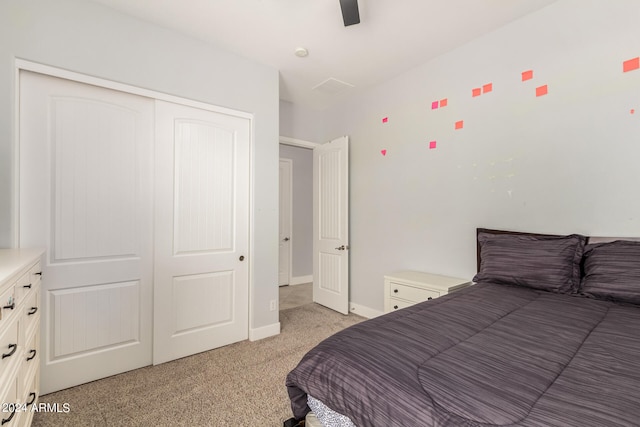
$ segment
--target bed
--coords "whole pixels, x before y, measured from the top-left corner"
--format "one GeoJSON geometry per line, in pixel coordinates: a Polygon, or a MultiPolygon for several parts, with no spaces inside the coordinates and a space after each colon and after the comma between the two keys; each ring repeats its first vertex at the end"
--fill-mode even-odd
{"type": "Polygon", "coordinates": [[[478,272],[474,278],[474,286],[357,324],[328,338],[306,354],[285,379],[293,414],[289,425],[304,419],[312,407],[323,426],[391,427],[396,426],[566,426],[592,427],[640,425],[640,241],[589,238],[579,235],[558,236],[477,229],[478,272]]]}

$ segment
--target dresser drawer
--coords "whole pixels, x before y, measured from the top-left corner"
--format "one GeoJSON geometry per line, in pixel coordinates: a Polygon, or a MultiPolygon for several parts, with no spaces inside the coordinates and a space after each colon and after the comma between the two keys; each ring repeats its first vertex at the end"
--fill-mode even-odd
{"type": "Polygon", "coordinates": [[[38,261],[30,270],[30,281],[33,286],[36,287],[40,285],[42,274],[42,269],[40,261],[38,261]]]}
{"type": "Polygon", "coordinates": [[[17,319],[11,323],[4,330],[0,336],[0,377],[5,373],[10,365],[17,366],[14,362],[15,360],[20,358],[20,352],[18,337],[19,325],[17,319]]]}
{"type": "MultiPolygon", "coordinates": [[[[38,385],[39,377],[39,368],[34,366],[35,369],[32,369],[27,372],[21,384],[19,384],[18,392],[18,396],[21,400],[21,403],[24,403],[28,409],[32,409],[29,406],[34,404],[39,396],[38,397],[39,383],[38,385]]],[[[37,358],[33,360],[37,362],[37,358]]]]}
{"type": "Polygon", "coordinates": [[[20,415],[18,401],[18,396],[16,380],[12,378],[9,384],[6,392],[2,398],[0,409],[0,419],[3,427],[17,426],[18,425],[17,421],[20,415]]]}
{"type": "Polygon", "coordinates": [[[0,326],[6,323],[6,321],[12,313],[16,311],[17,307],[17,303],[15,297],[15,285],[6,289],[0,296],[0,326]]]}
{"type": "Polygon", "coordinates": [[[414,302],[420,302],[436,298],[440,296],[440,293],[432,290],[414,287],[403,284],[392,282],[390,282],[390,292],[389,297],[393,298],[397,298],[414,302]]]}
{"type": "Polygon", "coordinates": [[[408,307],[416,304],[417,303],[412,301],[408,301],[392,298],[390,298],[389,301],[389,311],[393,311],[408,307]]]}
{"type": "Polygon", "coordinates": [[[37,369],[30,378],[29,384],[27,389],[23,393],[22,398],[24,402],[26,411],[21,414],[24,418],[21,420],[25,426],[30,426],[34,413],[33,409],[33,405],[37,405],[39,397],[39,372],[37,369]]]}
{"type": "Polygon", "coordinates": [[[15,291],[16,305],[19,305],[22,301],[24,297],[29,291],[31,287],[30,282],[30,274],[27,272],[20,276],[20,277],[16,283],[15,287],[15,291]]]}
{"type": "Polygon", "coordinates": [[[29,293],[26,298],[25,304],[23,304],[21,309],[23,312],[22,323],[21,327],[23,328],[25,335],[31,334],[33,329],[37,327],[39,323],[40,314],[39,305],[39,290],[40,289],[36,288],[29,293]]]}
{"type": "Polygon", "coordinates": [[[22,351],[22,360],[18,378],[21,382],[19,392],[24,395],[31,385],[30,382],[34,382],[31,377],[38,371],[39,359],[39,334],[35,332],[22,351]]]}

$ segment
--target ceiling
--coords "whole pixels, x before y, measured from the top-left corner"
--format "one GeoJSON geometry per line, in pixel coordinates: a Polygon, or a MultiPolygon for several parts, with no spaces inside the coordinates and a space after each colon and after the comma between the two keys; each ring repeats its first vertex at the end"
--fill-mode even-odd
{"type": "Polygon", "coordinates": [[[339,0],[90,0],[139,18],[197,38],[256,61],[275,67],[280,73],[280,99],[314,109],[322,109],[369,86],[382,82],[486,33],[550,4],[558,0],[359,0],[361,23],[347,27],[343,25],[339,0]],[[299,47],[307,48],[309,55],[303,58],[295,56],[294,51],[299,47]],[[336,79],[323,84],[328,79],[336,79]]]}

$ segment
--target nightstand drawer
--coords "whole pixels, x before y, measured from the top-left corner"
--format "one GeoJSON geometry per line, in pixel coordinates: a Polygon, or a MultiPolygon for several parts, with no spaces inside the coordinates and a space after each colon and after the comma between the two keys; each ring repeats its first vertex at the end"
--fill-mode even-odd
{"type": "Polygon", "coordinates": [[[393,311],[408,307],[416,304],[417,303],[412,301],[408,301],[392,298],[390,299],[389,300],[389,311],[393,311]]]}
{"type": "Polygon", "coordinates": [[[390,282],[390,292],[389,296],[393,298],[398,298],[414,302],[419,302],[437,298],[441,295],[439,294],[441,293],[427,289],[423,289],[394,282],[390,282]]]}
{"type": "Polygon", "coordinates": [[[423,272],[407,270],[396,272],[392,274],[384,276],[384,301],[385,313],[407,307],[413,304],[438,298],[452,292],[463,288],[470,285],[469,281],[465,279],[423,272]]]}

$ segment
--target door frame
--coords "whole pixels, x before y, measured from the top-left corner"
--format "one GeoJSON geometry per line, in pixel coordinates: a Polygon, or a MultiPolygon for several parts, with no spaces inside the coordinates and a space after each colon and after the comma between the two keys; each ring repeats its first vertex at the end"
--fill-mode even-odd
{"type": "MultiPolygon", "coordinates": [[[[280,144],[310,149],[312,150],[323,144],[294,138],[280,136],[279,140],[280,144]]],[[[312,272],[312,280],[315,284],[316,277],[314,276],[315,272],[312,272]]],[[[314,214],[316,211],[315,198],[313,202],[314,204],[313,208],[314,214]]],[[[349,299],[348,302],[349,307],[351,306],[351,302],[349,299]]],[[[349,308],[348,311],[352,311],[349,308]]],[[[314,255],[315,257],[315,250],[314,255]]],[[[349,179],[349,177],[346,178],[349,179]]]]}
{"type": "Polygon", "coordinates": [[[20,172],[20,134],[19,130],[20,120],[20,71],[28,71],[91,85],[157,100],[165,101],[214,112],[249,119],[251,133],[249,139],[249,227],[248,252],[249,256],[248,279],[248,333],[251,338],[254,312],[252,303],[255,291],[254,268],[254,241],[255,203],[254,164],[255,142],[254,131],[255,127],[254,114],[231,109],[139,87],[134,86],[59,68],[18,58],[14,58],[14,90],[13,145],[13,153],[11,177],[13,181],[11,186],[13,207],[10,217],[10,221],[13,232],[11,238],[11,248],[19,248],[19,231],[20,205],[19,200],[20,184],[19,180],[20,172]]]}
{"type": "Polygon", "coordinates": [[[312,149],[319,145],[319,143],[298,139],[288,137],[280,136],[279,139],[279,143],[285,145],[293,146],[303,148],[312,149]]]}
{"type": "MultiPolygon", "coordinates": [[[[279,286],[291,285],[292,275],[292,264],[293,256],[292,258],[293,233],[292,229],[293,215],[293,196],[292,192],[293,176],[293,159],[284,158],[280,158],[279,163],[280,165],[284,163],[288,165],[289,170],[287,188],[288,186],[288,199],[287,203],[288,209],[288,229],[285,234],[289,237],[289,249],[287,252],[288,262],[287,273],[287,283],[284,285],[280,285],[280,280],[277,281],[279,286]]],[[[281,224],[282,213],[280,210],[279,215],[279,221],[281,224]]],[[[279,271],[281,262],[279,258],[279,271]]],[[[283,186],[280,181],[278,185],[283,186]]],[[[280,174],[279,179],[281,180],[282,176],[280,174]]],[[[281,196],[279,194],[279,202],[281,196]]],[[[282,232],[279,229],[279,234],[282,232]]],[[[282,236],[279,236],[280,239],[282,236]]]]}
{"type": "MultiPolygon", "coordinates": [[[[302,148],[308,149],[312,151],[316,147],[321,144],[315,142],[293,138],[289,137],[281,136],[279,138],[279,144],[284,145],[302,148]]],[[[312,283],[315,278],[313,276],[313,271],[311,277],[312,283]]],[[[292,225],[293,223],[293,213],[291,217],[292,219],[292,225]]],[[[293,268],[292,263],[290,268],[293,268]]],[[[293,182],[293,175],[292,177],[292,184],[293,182]]],[[[292,278],[290,276],[290,281],[292,278]]]]}

